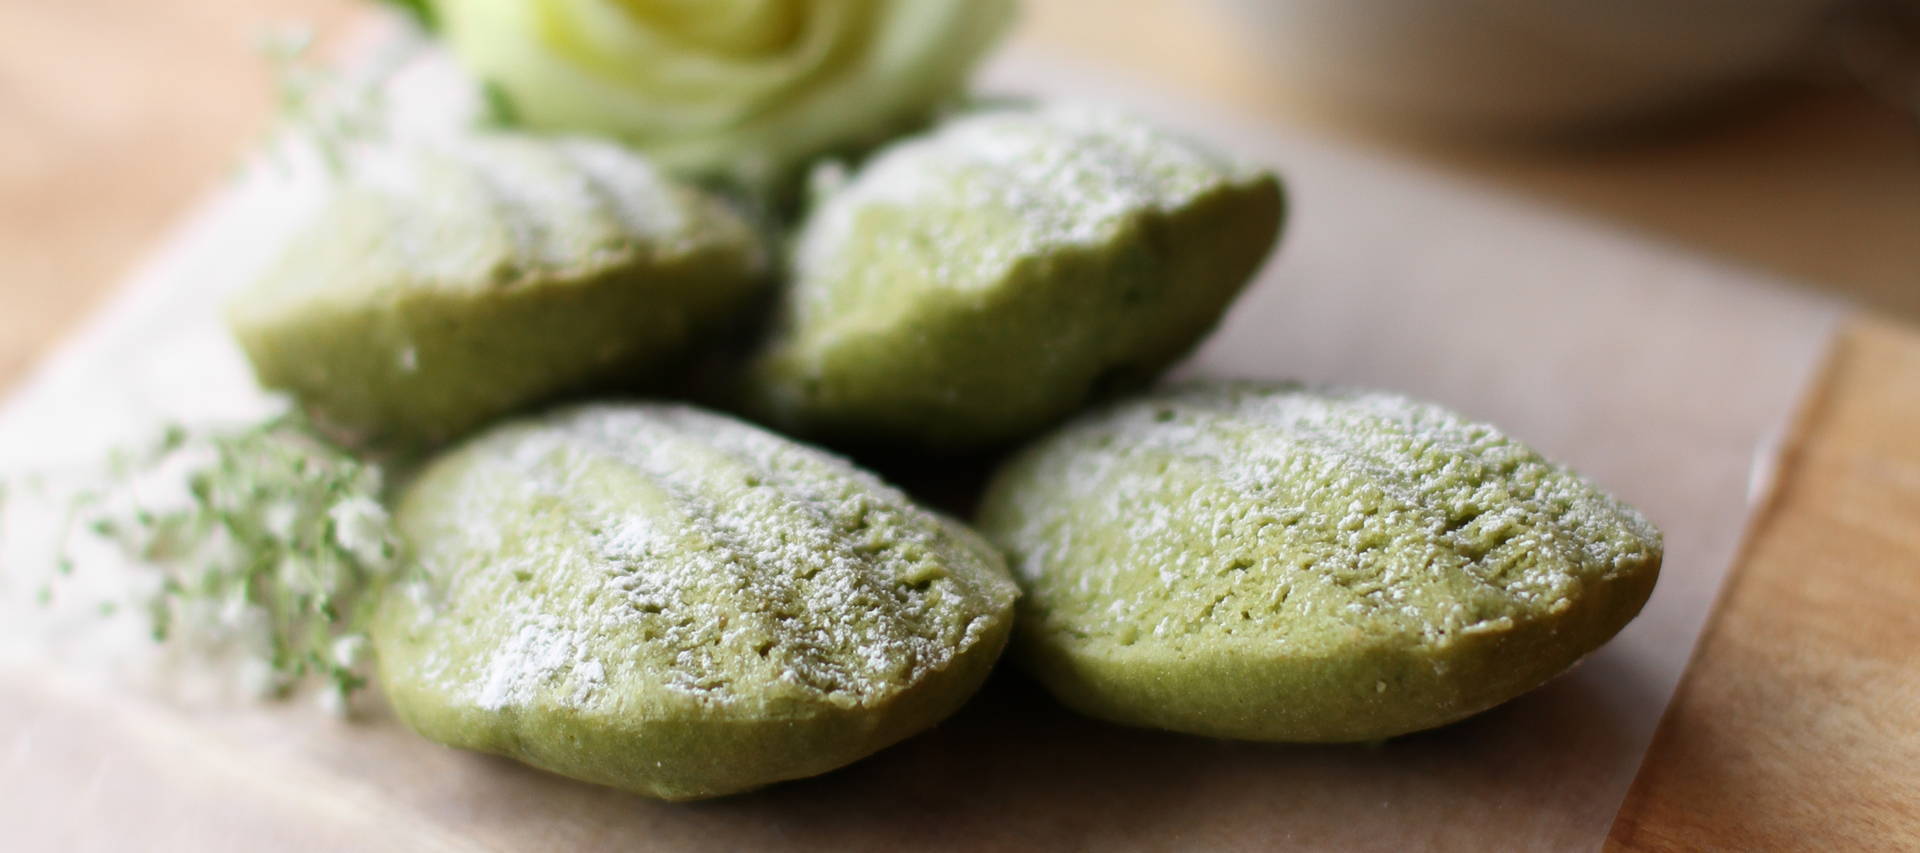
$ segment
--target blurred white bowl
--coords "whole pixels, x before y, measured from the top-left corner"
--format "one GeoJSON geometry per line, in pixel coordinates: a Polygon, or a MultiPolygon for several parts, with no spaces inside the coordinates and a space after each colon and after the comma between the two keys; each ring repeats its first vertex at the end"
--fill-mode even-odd
{"type": "Polygon", "coordinates": [[[1845,0],[1222,0],[1246,23],[1248,32],[1283,77],[1282,85],[1306,96],[1392,122],[1451,132],[1533,133],[1581,130],[1656,117],[1803,66],[1824,22],[1845,0]]]}

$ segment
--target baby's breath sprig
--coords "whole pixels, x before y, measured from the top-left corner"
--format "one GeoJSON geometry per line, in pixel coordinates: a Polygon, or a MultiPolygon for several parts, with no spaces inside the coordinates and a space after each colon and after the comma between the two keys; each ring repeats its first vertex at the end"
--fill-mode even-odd
{"type": "Polygon", "coordinates": [[[368,658],[366,634],[381,587],[405,564],[398,538],[381,503],[381,470],[323,439],[301,416],[286,413],[237,430],[170,427],[151,447],[113,454],[97,483],[72,497],[73,524],[59,550],[60,573],[88,570],[75,538],[89,537],[132,565],[154,572],[156,581],[131,604],[148,618],[156,642],[187,635],[246,652],[265,676],[257,688],[282,696],[308,677],[324,680],[339,700],[366,683],[368,658]]]}
{"type": "Polygon", "coordinates": [[[276,123],[265,149],[284,171],[292,172],[296,151],[312,151],[331,178],[345,178],[354,166],[356,150],[389,142],[393,135],[391,105],[387,98],[386,84],[428,44],[423,36],[399,37],[383,42],[367,60],[348,69],[328,67],[311,60],[315,33],[307,26],[288,26],[265,32],[258,48],[271,67],[274,82],[276,123]]]}
{"type": "Polygon", "coordinates": [[[347,86],[339,74],[321,69],[306,60],[315,38],[311,28],[289,27],[265,33],[258,49],[271,66],[275,85],[276,139],[266,147],[283,170],[291,171],[289,147],[303,144],[317,154],[328,173],[336,177],[344,175],[349,166],[351,149],[361,141],[381,136],[377,89],[347,86]]]}

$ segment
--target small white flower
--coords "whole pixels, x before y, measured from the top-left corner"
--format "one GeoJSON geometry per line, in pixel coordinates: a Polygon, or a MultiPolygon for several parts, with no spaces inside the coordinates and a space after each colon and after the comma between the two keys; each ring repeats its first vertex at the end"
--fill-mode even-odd
{"type": "Polygon", "coordinates": [[[296,525],[300,520],[300,508],[291,501],[281,500],[272,503],[260,510],[259,517],[263,528],[272,536],[281,540],[293,539],[296,525]]]}
{"type": "Polygon", "coordinates": [[[367,658],[368,646],[365,635],[344,635],[335,640],[331,649],[331,655],[337,666],[350,669],[359,666],[367,658]]]}
{"type": "Polygon", "coordinates": [[[349,715],[350,708],[348,697],[341,690],[329,688],[320,691],[315,700],[321,709],[332,716],[343,718],[349,715]]]}
{"type": "Polygon", "coordinates": [[[390,526],[388,514],[380,504],[368,497],[356,496],[335,504],[328,513],[332,524],[332,539],[364,566],[377,571],[384,571],[391,565],[393,548],[387,537],[390,526]]]}

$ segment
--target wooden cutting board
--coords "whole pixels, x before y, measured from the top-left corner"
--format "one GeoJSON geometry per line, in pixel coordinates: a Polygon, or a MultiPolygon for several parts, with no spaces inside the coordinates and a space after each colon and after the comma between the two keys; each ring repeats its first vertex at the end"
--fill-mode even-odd
{"type": "MultiPolygon", "coordinates": [[[[1639,846],[1907,840],[1915,833],[1915,675],[1915,526],[1920,516],[1920,344],[1908,328],[1837,316],[1834,309],[1738,274],[1302,136],[1239,124],[1148,97],[1146,107],[1281,166],[1293,179],[1299,217],[1282,257],[1192,369],[1366,382],[1415,391],[1500,422],[1648,508],[1673,537],[1670,569],[1645,619],[1600,657],[1547,689],[1468,723],[1373,749],[1252,747],[1110,729],[1065,716],[1018,678],[1000,678],[965,714],[936,731],[841,773],[722,803],[665,807],[421,743],[383,718],[343,727],[307,709],[180,705],[81,677],[41,660],[10,658],[0,677],[0,724],[9,734],[0,810],[20,848],[567,849],[637,843],[717,847],[1264,847],[1284,843],[1376,847],[1590,846],[1605,835],[1639,846]],[[1773,497],[1677,700],[1665,703],[1747,517],[1752,479],[1773,497]],[[1778,459],[1778,477],[1749,477],[1778,459]]],[[[140,276],[130,292],[175,313],[131,311],[141,298],[116,300],[108,331],[82,336],[65,361],[99,396],[31,388],[37,411],[121,405],[153,375],[114,369],[155,351],[131,329],[193,314],[170,296],[233,274],[233,222],[250,218],[232,199],[216,202],[140,276]]],[[[1001,67],[1002,81],[1114,95],[1114,81],[1030,62],[1001,67]]]]}

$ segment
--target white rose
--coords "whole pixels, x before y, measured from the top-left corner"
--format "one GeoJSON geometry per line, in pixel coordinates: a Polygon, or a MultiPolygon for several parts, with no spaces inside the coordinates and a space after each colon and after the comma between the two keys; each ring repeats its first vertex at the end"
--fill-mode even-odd
{"type": "Polygon", "coordinates": [[[623,137],[675,172],[700,177],[729,177],[752,184],[788,178],[811,156],[878,141],[958,90],[977,59],[991,46],[1011,16],[1012,0],[432,0],[436,22],[455,54],[475,74],[498,88],[516,119],[534,128],[602,133],[623,137]]]}

